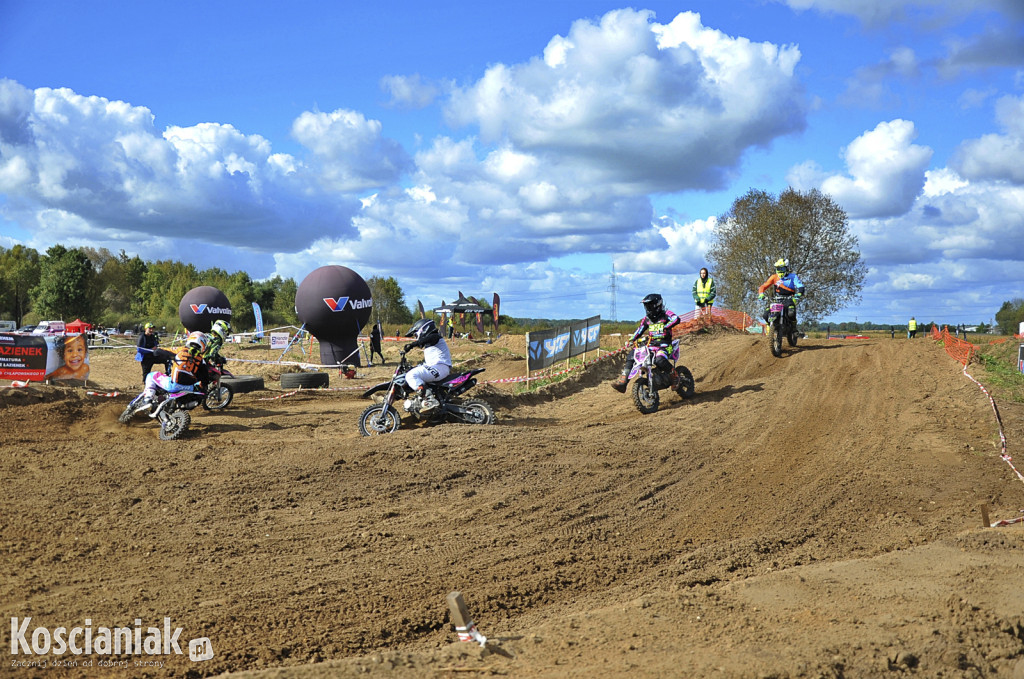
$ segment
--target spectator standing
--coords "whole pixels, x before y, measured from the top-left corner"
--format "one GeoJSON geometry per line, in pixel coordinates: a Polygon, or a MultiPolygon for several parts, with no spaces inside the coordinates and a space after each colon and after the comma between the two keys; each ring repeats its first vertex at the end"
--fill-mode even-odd
{"type": "Polygon", "coordinates": [[[136,361],[141,362],[143,382],[145,382],[146,377],[152,370],[153,366],[157,359],[155,355],[155,351],[159,343],[159,339],[156,334],[154,325],[151,323],[145,323],[142,334],[139,337],[137,344],[137,353],[135,357],[136,361]]]}
{"type": "Polygon", "coordinates": [[[379,320],[378,322],[374,324],[370,332],[370,363],[372,364],[374,354],[379,355],[382,365],[387,364],[383,356],[381,346],[382,332],[379,320]]]}

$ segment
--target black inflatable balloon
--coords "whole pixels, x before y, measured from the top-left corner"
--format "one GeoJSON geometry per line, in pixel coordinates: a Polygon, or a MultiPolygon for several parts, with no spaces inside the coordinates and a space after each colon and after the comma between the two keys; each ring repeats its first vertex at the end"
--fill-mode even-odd
{"type": "Polygon", "coordinates": [[[228,298],[223,292],[213,286],[200,286],[188,291],[182,298],[179,304],[179,317],[183,326],[189,331],[209,332],[216,319],[231,322],[232,312],[228,298]]]}
{"type": "Polygon", "coordinates": [[[372,299],[369,286],[359,274],[349,268],[338,265],[329,265],[313,270],[299,285],[296,294],[295,307],[298,318],[320,342],[321,363],[325,365],[354,364],[361,365],[359,349],[357,339],[359,332],[369,319],[372,309],[372,299]]]}

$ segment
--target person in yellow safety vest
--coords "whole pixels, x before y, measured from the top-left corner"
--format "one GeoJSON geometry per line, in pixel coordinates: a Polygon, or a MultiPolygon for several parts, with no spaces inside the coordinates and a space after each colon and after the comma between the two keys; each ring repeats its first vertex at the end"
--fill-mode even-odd
{"type": "Polygon", "coordinates": [[[702,313],[710,314],[716,294],[716,286],[714,280],[710,276],[707,268],[701,268],[698,279],[694,283],[692,292],[694,301],[698,311],[702,313]]]}
{"type": "Polygon", "coordinates": [[[915,338],[917,330],[917,323],[915,317],[912,316],[908,324],[908,339],[915,338]]]}

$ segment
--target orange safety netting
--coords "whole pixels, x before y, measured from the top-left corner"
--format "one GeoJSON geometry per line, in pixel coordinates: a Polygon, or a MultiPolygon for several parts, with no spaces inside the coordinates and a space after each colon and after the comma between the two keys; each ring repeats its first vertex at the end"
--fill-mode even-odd
{"type": "Polygon", "coordinates": [[[936,326],[933,326],[931,333],[932,339],[942,342],[946,351],[949,355],[960,363],[965,366],[969,363],[972,357],[976,352],[978,347],[971,343],[954,336],[948,332],[948,326],[943,326],[941,333],[936,326]]]}
{"type": "Polygon", "coordinates": [[[718,325],[745,331],[756,325],[764,325],[761,321],[756,320],[745,313],[717,307],[713,307],[709,309],[690,311],[679,315],[681,323],[673,328],[673,338],[685,334],[690,333],[718,325]]]}

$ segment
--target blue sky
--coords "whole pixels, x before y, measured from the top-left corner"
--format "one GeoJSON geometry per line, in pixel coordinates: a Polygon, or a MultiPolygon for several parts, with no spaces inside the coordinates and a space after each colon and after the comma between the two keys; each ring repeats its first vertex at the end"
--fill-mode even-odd
{"type": "Polygon", "coordinates": [[[618,318],[639,318],[643,294],[659,290],[676,312],[692,309],[690,290],[719,217],[747,190],[821,189],[846,210],[869,272],[861,301],[831,318],[903,324],[910,316],[949,323],[990,321],[1003,301],[1024,296],[1024,6],[1020,0],[754,0],[622,3],[551,0],[508,3],[180,2],[0,0],[0,246],[91,245],[143,257],[302,279],[321,264],[343,264],[366,276],[395,276],[412,304],[435,305],[461,291],[473,295],[502,294],[503,312],[514,316],[583,317],[611,312],[610,273],[615,265],[618,318]]]}

